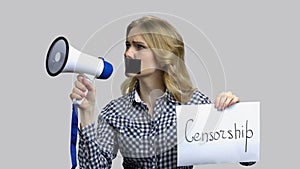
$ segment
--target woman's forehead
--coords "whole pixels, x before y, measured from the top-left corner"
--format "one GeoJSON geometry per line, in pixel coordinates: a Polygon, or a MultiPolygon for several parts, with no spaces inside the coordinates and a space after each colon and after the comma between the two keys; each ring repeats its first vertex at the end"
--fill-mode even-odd
{"type": "Polygon", "coordinates": [[[140,35],[127,36],[126,41],[131,42],[141,42],[146,43],[146,42],[142,35],[138,34],[140,35]]]}

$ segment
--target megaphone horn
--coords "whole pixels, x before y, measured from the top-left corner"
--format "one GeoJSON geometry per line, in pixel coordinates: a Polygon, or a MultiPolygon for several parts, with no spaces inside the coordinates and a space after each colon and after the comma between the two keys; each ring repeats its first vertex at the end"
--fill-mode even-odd
{"type": "Polygon", "coordinates": [[[47,73],[51,76],[56,76],[61,73],[66,72],[83,74],[87,74],[99,79],[105,79],[109,78],[113,71],[113,66],[102,58],[95,57],[81,52],[70,45],[65,37],[60,36],[55,39],[52,43],[48,50],[46,60],[46,67],[47,73]]]}

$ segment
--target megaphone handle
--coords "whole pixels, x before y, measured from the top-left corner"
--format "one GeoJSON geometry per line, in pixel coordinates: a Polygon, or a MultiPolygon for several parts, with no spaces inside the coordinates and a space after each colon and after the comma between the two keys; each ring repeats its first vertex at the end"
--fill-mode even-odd
{"type": "MultiPolygon", "coordinates": [[[[87,74],[80,74],[82,75],[91,82],[92,82],[92,81],[95,77],[95,76],[87,74]]],[[[80,100],[74,99],[73,100],[73,104],[81,105],[82,101],[83,103],[84,98],[80,100]]],[[[85,97],[87,95],[88,91],[88,89],[85,93],[85,97]]]]}

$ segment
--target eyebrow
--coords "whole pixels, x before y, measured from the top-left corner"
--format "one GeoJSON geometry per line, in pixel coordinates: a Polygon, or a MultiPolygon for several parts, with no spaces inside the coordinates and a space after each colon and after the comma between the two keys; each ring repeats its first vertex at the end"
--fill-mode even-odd
{"type": "MultiPolygon", "coordinates": [[[[137,41],[133,40],[132,43],[135,44],[141,44],[146,45],[146,43],[145,42],[137,41]]],[[[130,43],[127,39],[125,42],[126,43],[130,43]]]]}

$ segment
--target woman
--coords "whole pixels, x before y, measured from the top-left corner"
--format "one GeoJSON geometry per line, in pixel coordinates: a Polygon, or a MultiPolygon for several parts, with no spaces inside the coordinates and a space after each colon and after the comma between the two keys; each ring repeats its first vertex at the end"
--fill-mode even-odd
{"type": "MultiPolygon", "coordinates": [[[[105,106],[98,117],[98,123],[95,130],[94,113],[96,89],[87,79],[79,75],[70,96],[72,100],[85,98],[80,107],[80,122],[79,159],[79,164],[81,168],[111,168],[112,162],[118,151],[123,155],[123,168],[177,168],[177,157],[176,114],[175,109],[176,105],[187,104],[208,104],[212,102],[203,94],[192,86],[184,61],[184,44],[181,35],[177,32],[175,28],[166,21],[153,16],[146,16],[132,22],[127,28],[126,37],[126,49],[124,55],[125,59],[139,59],[141,62],[141,71],[138,73],[126,73],[127,78],[121,86],[124,95],[112,101],[105,106]],[[86,96],[85,91],[89,91],[86,96]]],[[[216,97],[215,106],[218,110],[223,110],[235,103],[239,102],[239,98],[235,96],[230,92],[225,92],[216,97]]],[[[192,168],[192,166],[186,166],[181,168],[192,168]]]]}

